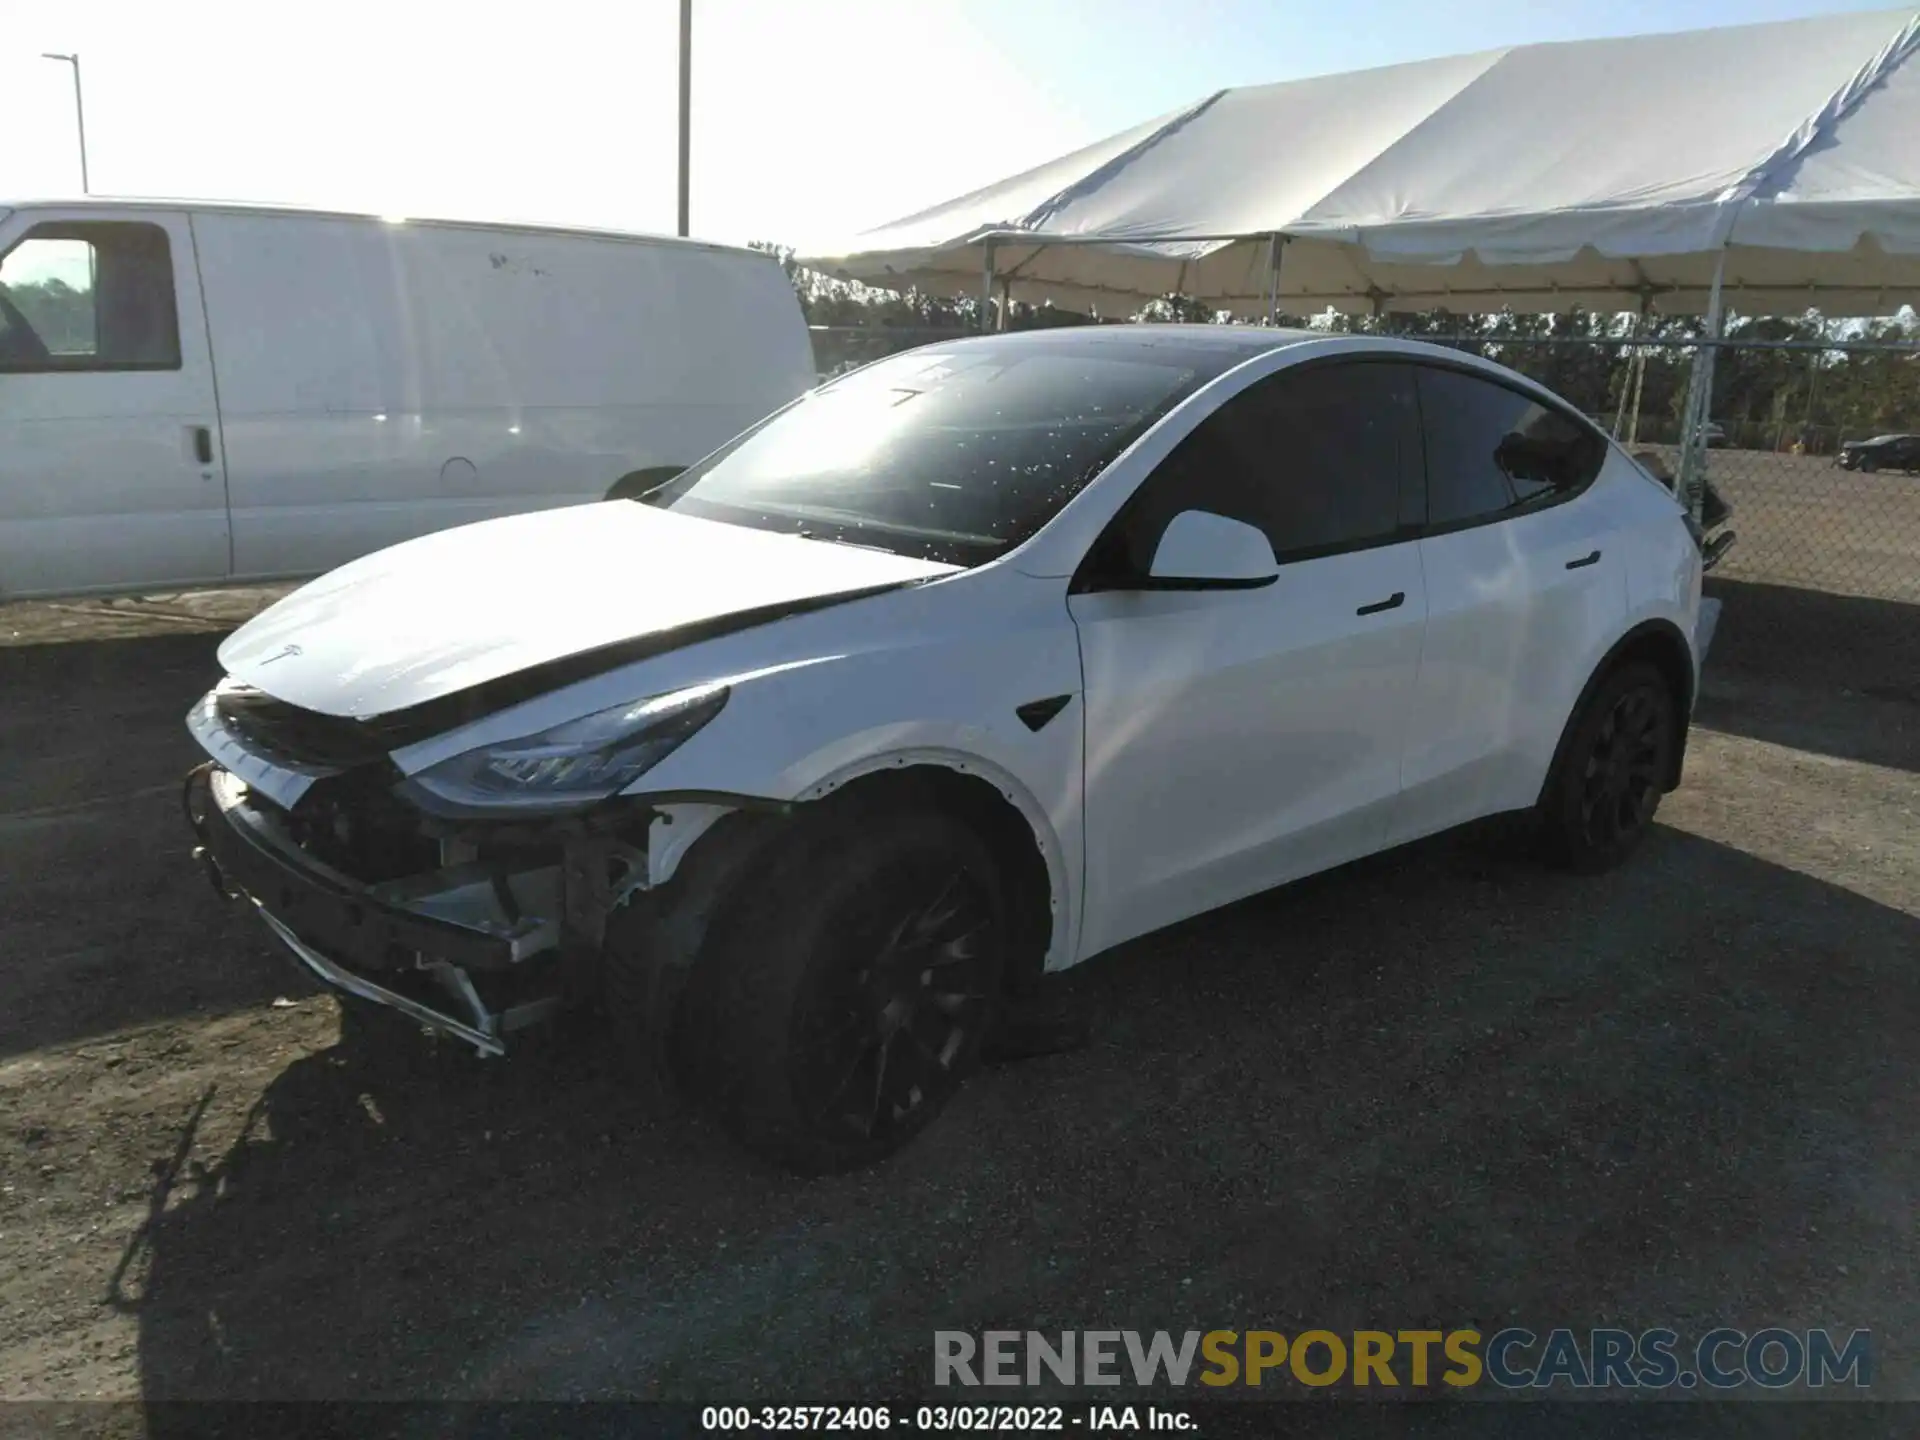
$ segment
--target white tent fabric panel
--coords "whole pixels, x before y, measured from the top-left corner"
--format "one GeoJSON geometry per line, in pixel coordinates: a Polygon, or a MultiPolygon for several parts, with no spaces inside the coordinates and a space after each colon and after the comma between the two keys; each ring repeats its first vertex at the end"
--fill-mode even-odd
{"type": "Polygon", "coordinates": [[[1243,311],[1266,304],[1273,236],[1285,236],[1277,302],[1285,309],[1566,309],[1574,306],[1701,311],[1728,238],[1724,278],[1731,302],[1748,311],[1820,305],[1836,313],[1876,313],[1913,299],[1920,282],[1920,70],[1920,15],[1902,9],[1679,34],[1524,47],[1226,92],[975,194],[869,233],[807,264],[869,282],[960,294],[980,288],[987,270],[1017,298],[1112,309],[1176,290],[1243,311]]]}
{"type": "MultiPolygon", "coordinates": [[[[1330,309],[1352,314],[1445,309],[1458,313],[1492,313],[1506,307],[1522,313],[1636,309],[1644,298],[1651,314],[1700,314],[1705,310],[1717,257],[1704,253],[1639,260],[1606,257],[1590,250],[1551,267],[1491,267],[1471,255],[1455,265],[1374,260],[1359,247],[1296,239],[1285,246],[1279,307],[1296,315],[1330,309]]],[[[1111,314],[1158,295],[1176,292],[1198,296],[1243,316],[1265,313],[1269,242],[1262,238],[1208,248],[1206,255],[1170,258],[1144,246],[1102,251],[1097,266],[1088,266],[1081,247],[999,243],[994,250],[996,275],[1012,274],[1010,293],[1023,300],[1111,314]]],[[[1883,255],[1868,244],[1855,253],[1823,254],[1735,247],[1729,251],[1724,286],[1729,306],[1748,314],[1791,314],[1814,304],[1834,315],[1885,315],[1920,299],[1920,257],[1883,255]]],[[[978,294],[984,276],[981,250],[975,247],[953,252],[949,270],[929,269],[913,255],[896,256],[893,284],[917,284],[931,294],[978,294]]],[[[887,285],[883,257],[863,257],[862,279],[887,285]]]]}
{"type": "Polygon", "coordinates": [[[1920,61],[1892,67],[1878,88],[1787,166],[1735,222],[1734,242],[1809,251],[1853,250],[1868,236],[1886,253],[1920,255],[1920,61]]]}
{"type": "Polygon", "coordinates": [[[1396,144],[1391,151],[1303,214],[1291,228],[1332,238],[1362,239],[1374,255],[1453,261],[1469,250],[1490,264],[1541,264],[1569,259],[1585,245],[1609,255],[1648,256],[1715,248],[1720,208],[1874,58],[1908,15],[1884,13],[1517,49],[1396,144]]]}
{"type": "Polygon", "coordinates": [[[1020,228],[1065,235],[1143,236],[1249,234],[1271,229],[1273,215],[1300,215],[1330,190],[1401,142],[1410,130],[1502,60],[1499,51],[1288,83],[1219,92],[1137,149],[1124,166],[1088,176],[1061,196],[1020,216],[1020,228]]]}
{"type": "Polygon", "coordinates": [[[1189,114],[1191,110],[1164,115],[1014,177],[895,222],[871,234],[877,244],[903,250],[941,246],[956,235],[968,235],[978,224],[980,215],[987,213],[1027,216],[1092,175],[1096,175],[1189,114]]]}

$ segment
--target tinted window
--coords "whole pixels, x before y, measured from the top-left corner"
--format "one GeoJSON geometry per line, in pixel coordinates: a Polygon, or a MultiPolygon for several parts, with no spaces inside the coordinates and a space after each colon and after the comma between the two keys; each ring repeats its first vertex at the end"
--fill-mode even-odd
{"type": "Polygon", "coordinates": [[[1544,405],[1515,390],[1456,371],[1422,367],[1417,373],[1426,444],[1427,522],[1435,527],[1485,518],[1580,489],[1594,478],[1605,458],[1605,443],[1595,432],[1560,411],[1544,405]]]}
{"type": "Polygon", "coordinates": [[[1348,363],[1281,372],[1250,386],[1196,428],[1148,479],[1122,516],[1095,567],[1104,572],[1145,573],[1165,525],[1181,511],[1200,508],[1262,528],[1281,562],[1389,540],[1402,531],[1403,476],[1417,472],[1419,435],[1411,374],[1400,364],[1348,363]]]}
{"type": "Polygon", "coordinates": [[[822,388],[647,497],[644,502],[713,519],[880,547],[961,564],[982,563],[1032,535],[1128,443],[1191,391],[1245,356],[1229,350],[1010,339],[1011,343],[985,341],[914,352],[877,363],[822,388]]]}
{"type": "Polygon", "coordinates": [[[127,222],[85,223],[50,222],[33,228],[0,262],[0,369],[12,371],[117,370],[179,367],[180,357],[172,265],[166,232],[157,225],[127,222]]]}

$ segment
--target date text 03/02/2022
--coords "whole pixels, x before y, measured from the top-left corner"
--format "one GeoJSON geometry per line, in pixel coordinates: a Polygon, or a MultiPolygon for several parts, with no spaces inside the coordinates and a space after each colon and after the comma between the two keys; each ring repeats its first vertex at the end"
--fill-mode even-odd
{"type": "Polygon", "coordinates": [[[1015,1432],[1116,1431],[1189,1432],[1198,1428],[1187,1411],[1150,1405],[981,1405],[857,1406],[707,1406],[701,1412],[701,1429],[714,1432],[814,1431],[819,1430],[874,1432],[890,1431],[998,1433],[1015,1432]]]}

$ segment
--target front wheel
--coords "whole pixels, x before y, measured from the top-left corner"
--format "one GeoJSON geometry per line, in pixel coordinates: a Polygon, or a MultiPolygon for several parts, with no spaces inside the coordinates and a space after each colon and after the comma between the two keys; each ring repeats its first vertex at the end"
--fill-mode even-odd
{"type": "Polygon", "coordinates": [[[1671,770],[1675,733],[1675,698],[1665,677],[1653,665],[1634,663],[1619,668],[1601,682],[1579,714],[1541,800],[1539,820],[1551,859],[1579,873],[1597,873],[1621,864],[1646,837],[1671,770]]]}
{"type": "Polygon", "coordinates": [[[978,837],[961,822],[936,813],[848,814],[797,836],[757,893],[696,968],[690,1016],[703,1088],[735,1137],[769,1159],[807,1173],[843,1170],[877,1161],[905,1146],[940,1112],[975,1066],[1000,994],[1008,914],[998,867],[978,837]]]}

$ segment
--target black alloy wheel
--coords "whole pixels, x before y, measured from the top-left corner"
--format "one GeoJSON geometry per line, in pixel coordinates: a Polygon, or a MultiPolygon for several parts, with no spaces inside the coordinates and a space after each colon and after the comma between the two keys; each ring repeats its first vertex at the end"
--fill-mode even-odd
{"type": "Polygon", "coordinates": [[[1581,789],[1580,810],[1583,839],[1596,849],[1616,848],[1627,835],[1648,825],[1658,804],[1668,721],[1658,689],[1642,686],[1619,696],[1603,720],[1586,757],[1581,789]]]}
{"type": "Polygon", "coordinates": [[[1671,771],[1676,734],[1675,700],[1666,678],[1652,665],[1634,663],[1620,668],[1601,682],[1578,718],[1542,803],[1545,836],[1556,859],[1574,870],[1591,873],[1611,868],[1628,857],[1649,831],[1671,771]]]}
{"type": "Polygon", "coordinates": [[[851,1143],[887,1145],[896,1135],[917,1129],[922,1108],[943,1103],[958,1081],[962,1059],[976,1053],[988,1023],[994,987],[998,984],[997,919],[982,879],[950,864],[911,857],[849,898],[831,926],[838,937],[794,1016],[795,1086],[806,1113],[823,1132],[843,1134],[851,1143]]]}
{"type": "Polygon", "coordinates": [[[769,1159],[808,1174],[846,1169],[880,1160],[909,1142],[941,1111],[975,1067],[1000,1003],[1007,939],[1007,908],[999,868],[978,836],[959,820],[936,812],[850,813],[797,832],[731,924],[695,967],[687,1020],[702,1058],[696,1083],[738,1138],[769,1159]]]}

